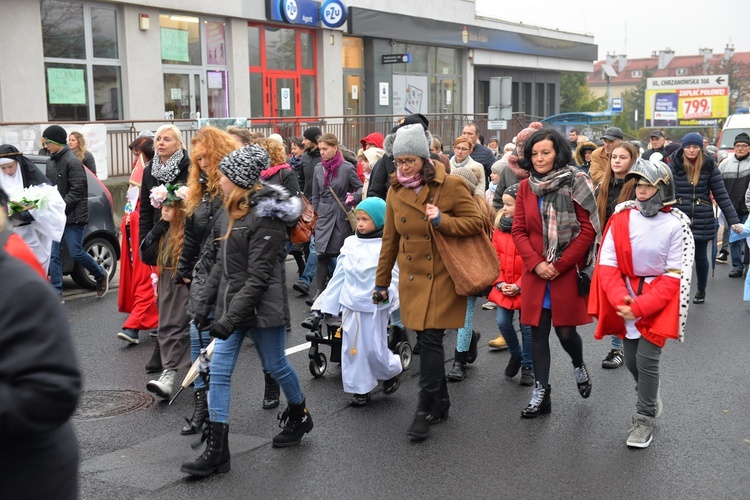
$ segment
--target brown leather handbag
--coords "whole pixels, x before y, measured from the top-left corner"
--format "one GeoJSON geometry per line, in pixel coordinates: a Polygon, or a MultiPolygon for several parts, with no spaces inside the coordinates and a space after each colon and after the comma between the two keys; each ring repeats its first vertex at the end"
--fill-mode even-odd
{"type": "MultiPolygon", "coordinates": [[[[318,219],[318,215],[311,203],[307,199],[300,190],[297,194],[301,199],[303,208],[299,219],[295,226],[290,229],[290,242],[293,244],[303,244],[309,242],[314,232],[318,219]]],[[[284,186],[283,175],[279,172],[281,186],[284,186]]]]}
{"type": "MultiPolygon", "coordinates": [[[[481,296],[485,290],[493,284],[498,277],[499,263],[496,252],[489,239],[485,230],[470,236],[452,236],[444,235],[433,226],[432,221],[427,221],[441,258],[454,283],[456,293],[461,296],[481,296]]],[[[442,187],[436,193],[434,200],[436,206],[442,187]]]]}

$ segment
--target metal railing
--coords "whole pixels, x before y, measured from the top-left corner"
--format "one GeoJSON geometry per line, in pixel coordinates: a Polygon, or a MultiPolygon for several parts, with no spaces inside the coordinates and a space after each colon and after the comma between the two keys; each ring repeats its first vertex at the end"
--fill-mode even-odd
{"type": "MultiPolygon", "coordinates": [[[[305,129],[312,126],[319,126],[324,133],[333,133],[345,147],[356,152],[360,147],[359,141],[370,133],[377,132],[387,135],[402,116],[386,115],[355,115],[350,116],[316,117],[283,117],[248,119],[248,129],[263,133],[267,136],[276,132],[286,140],[296,136],[301,136],[305,129]]],[[[181,129],[187,150],[198,127],[198,120],[182,119],[175,120],[134,120],[83,122],[64,122],[74,124],[93,123],[107,125],[108,162],[108,177],[130,176],[132,161],[132,155],[127,146],[145,129],[154,131],[160,126],[167,123],[175,124],[181,129]]],[[[536,118],[517,113],[508,121],[506,130],[491,131],[487,130],[487,114],[424,114],[429,121],[429,129],[432,134],[440,136],[445,152],[449,150],[455,138],[460,135],[465,124],[475,122],[486,142],[493,137],[499,138],[500,148],[536,118]]],[[[14,123],[13,125],[35,125],[32,123],[14,123]]]]}

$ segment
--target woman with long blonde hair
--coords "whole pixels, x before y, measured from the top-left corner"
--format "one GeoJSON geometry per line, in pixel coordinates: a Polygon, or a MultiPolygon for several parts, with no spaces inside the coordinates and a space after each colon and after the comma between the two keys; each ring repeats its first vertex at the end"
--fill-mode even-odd
{"type": "Polygon", "coordinates": [[[681,148],[671,154],[667,161],[674,175],[676,198],[675,206],[690,218],[692,231],[695,243],[695,265],[697,281],[697,290],[693,299],[694,303],[705,303],[709,264],[707,253],[708,243],[716,237],[716,218],[714,214],[712,198],[719,206],[732,230],[739,233],[742,228],[739,218],[728,194],[719,169],[712,158],[703,151],[703,138],[698,132],[690,132],[681,139],[681,148]]]}
{"type": "Polygon", "coordinates": [[[230,468],[230,455],[228,445],[228,424],[231,395],[231,377],[245,336],[251,337],[263,366],[281,386],[289,403],[280,418],[281,432],[271,440],[274,447],[296,446],[313,427],[297,375],[285,356],[286,321],[285,263],[288,227],[298,221],[302,208],[301,200],[280,187],[262,184],[260,174],[271,163],[267,152],[258,145],[243,147],[227,155],[219,164],[221,175],[220,185],[225,196],[225,210],[221,216],[221,235],[218,259],[201,294],[201,311],[196,314],[196,326],[201,330],[209,329],[211,335],[216,338],[211,364],[211,389],[209,393],[209,417],[206,450],[194,461],[183,463],[181,470],[192,475],[205,476],[217,472],[227,472],[230,468]],[[207,316],[214,309],[213,322],[207,316]]]}
{"type": "MultiPolygon", "coordinates": [[[[187,313],[190,320],[190,354],[193,362],[198,358],[201,348],[205,348],[209,342],[208,336],[202,336],[194,324],[195,313],[202,288],[215,262],[218,245],[215,241],[221,236],[217,221],[222,208],[223,196],[219,182],[220,176],[218,165],[222,158],[239,147],[239,143],[228,133],[213,127],[207,126],[199,129],[191,141],[190,150],[191,161],[188,173],[188,193],[185,202],[185,213],[184,242],[177,270],[177,282],[189,287],[189,298],[187,313]]],[[[207,393],[208,387],[204,378],[200,377],[194,382],[194,412],[180,431],[184,435],[200,432],[208,417],[207,393]]]]}
{"type": "Polygon", "coordinates": [[[69,148],[71,149],[82,164],[86,167],[95,175],[97,174],[95,160],[93,154],[87,150],[84,136],[80,132],[74,131],[69,134],[67,143],[69,148]]]}

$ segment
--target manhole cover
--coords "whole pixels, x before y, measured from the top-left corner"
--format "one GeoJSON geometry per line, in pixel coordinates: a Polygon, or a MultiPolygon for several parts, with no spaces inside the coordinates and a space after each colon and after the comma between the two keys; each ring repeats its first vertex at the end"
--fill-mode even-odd
{"type": "Polygon", "coordinates": [[[88,390],[83,392],[79,401],[78,406],[73,416],[74,420],[89,420],[105,418],[123,414],[149,407],[154,401],[153,397],[149,394],[131,390],[88,390]]]}

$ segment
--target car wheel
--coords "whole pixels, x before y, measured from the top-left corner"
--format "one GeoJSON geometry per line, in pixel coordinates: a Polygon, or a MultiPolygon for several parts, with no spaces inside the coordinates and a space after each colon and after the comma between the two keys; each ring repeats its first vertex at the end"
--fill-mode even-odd
{"type": "MultiPolygon", "coordinates": [[[[117,266],[116,250],[109,241],[103,238],[93,238],[84,244],[84,250],[93,257],[95,261],[109,273],[109,281],[113,279],[117,266]]],[[[93,277],[82,265],[76,264],[71,275],[72,278],[76,284],[84,288],[92,289],[96,289],[96,282],[93,277]]]]}

